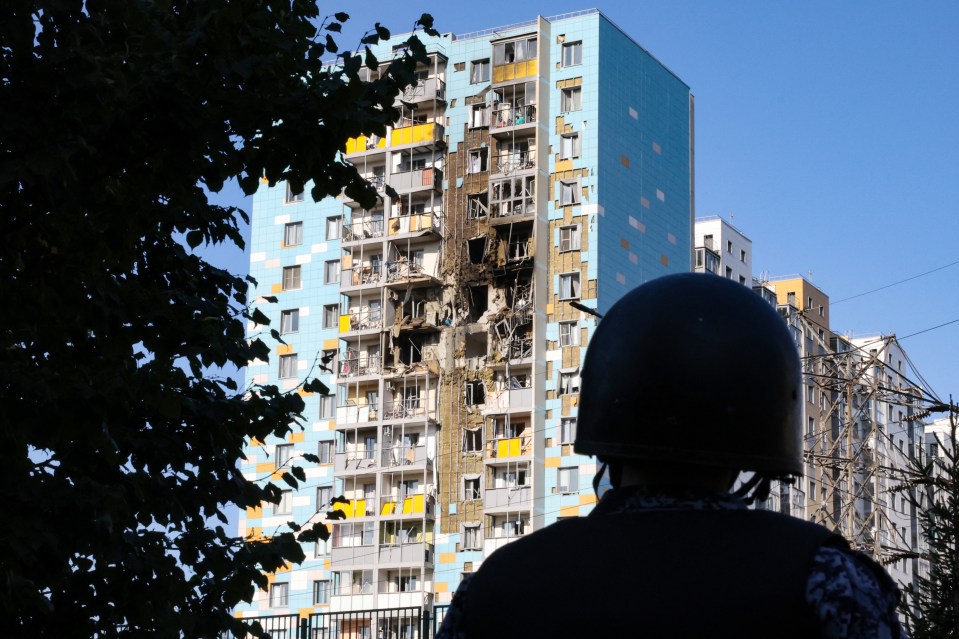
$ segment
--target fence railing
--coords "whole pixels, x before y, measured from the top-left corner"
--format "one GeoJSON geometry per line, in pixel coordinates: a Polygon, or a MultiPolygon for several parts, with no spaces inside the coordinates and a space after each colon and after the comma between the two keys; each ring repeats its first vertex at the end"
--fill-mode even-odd
{"type": "MultiPolygon", "coordinates": [[[[449,605],[437,605],[431,610],[427,607],[407,607],[314,613],[302,618],[297,614],[267,615],[241,618],[241,621],[257,625],[262,630],[270,633],[271,639],[342,639],[352,637],[387,637],[401,639],[431,639],[435,636],[449,605]]],[[[244,635],[229,633],[223,639],[245,639],[244,635]]]]}

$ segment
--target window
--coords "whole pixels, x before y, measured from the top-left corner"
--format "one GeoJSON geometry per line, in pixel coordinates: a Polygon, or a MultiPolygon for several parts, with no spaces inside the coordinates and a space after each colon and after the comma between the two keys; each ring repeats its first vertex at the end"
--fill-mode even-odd
{"type": "Polygon", "coordinates": [[[339,305],[335,304],[330,305],[325,305],[323,308],[323,323],[322,325],[324,329],[336,328],[338,326],[339,314],[339,305]]]}
{"type": "Polygon", "coordinates": [[[477,379],[467,381],[465,386],[466,400],[466,405],[471,406],[479,405],[485,403],[485,387],[482,380],[477,379]]]}
{"type": "Polygon", "coordinates": [[[503,217],[515,215],[531,215],[535,210],[535,175],[512,177],[491,182],[491,192],[489,214],[493,217],[503,217]]]}
{"type": "Polygon", "coordinates": [[[470,82],[472,84],[487,82],[490,80],[490,72],[491,70],[490,59],[477,60],[471,63],[470,82]]]}
{"type": "Polygon", "coordinates": [[[574,41],[576,42],[565,43],[563,44],[562,59],[562,67],[568,67],[582,64],[582,41],[574,41]]]}
{"type": "Polygon", "coordinates": [[[313,604],[316,605],[329,603],[330,589],[330,584],[329,580],[315,580],[313,583],[313,604]]]}
{"type": "Polygon", "coordinates": [[[488,153],[488,148],[481,148],[479,149],[474,149],[469,151],[469,156],[468,173],[473,174],[488,171],[487,163],[488,153]]]}
{"type": "Polygon", "coordinates": [[[296,376],[297,368],[297,354],[289,354],[287,355],[281,355],[279,359],[279,378],[291,378],[296,376]]]}
{"type": "Polygon", "coordinates": [[[286,444],[284,445],[277,445],[275,449],[275,468],[282,468],[288,465],[293,449],[293,444],[286,444]]]}
{"type": "Polygon", "coordinates": [[[273,583],[270,587],[269,606],[276,608],[288,606],[289,592],[289,583],[273,583]]]}
{"type": "Polygon", "coordinates": [[[742,263],[746,263],[746,251],[741,249],[740,252],[740,259],[742,263]]]}
{"type": "Polygon", "coordinates": [[[570,346],[579,346],[579,328],[576,321],[572,322],[559,322],[559,342],[561,347],[570,346]]]}
{"type": "Polygon", "coordinates": [[[570,444],[574,443],[576,435],[576,425],[577,423],[576,418],[561,418],[560,429],[560,440],[561,444],[570,444]]]}
{"type": "Polygon", "coordinates": [[[561,96],[561,112],[566,113],[580,111],[582,108],[582,91],[581,87],[571,87],[573,88],[562,89],[561,96]]]}
{"type": "Polygon", "coordinates": [[[566,273],[559,276],[560,289],[559,294],[560,299],[579,299],[580,295],[580,273],[566,273]]]}
{"type": "Polygon", "coordinates": [[[537,39],[533,37],[510,42],[495,44],[493,61],[494,65],[510,64],[527,60],[535,59],[537,56],[537,39]]]}
{"type": "Polygon", "coordinates": [[[331,419],[335,417],[335,395],[321,395],[319,398],[319,417],[322,419],[331,419]]]}
{"type": "Polygon", "coordinates": [[[322,540],[324,539],[318,539],[314,545],[314,558],[322,558],[330,553],[330,539],[322,540]]]}
{"type": "Polygon", "coordinates": [[[563,160],[575,158],[581,156],[581,139],[579,133],[574,133],[561,136],[560,155],[563,160]]]}
{"type": "Polygon", "coordinates": [[[304,193],[301,189],[298,193],[293,193],[291,185],[288,183],[286,183],[285,203],[289,204],[302,202],[304,199],[304,193]]]}
{"type": "Polygon", "coordinates": [[[732,242],[729,240],[727,240],[727,253],[732,253],[732,242]]]}
{"type": "Polygon", "coordinates": [[[580,229],[579,225],[572,225],[560,227],[560,245],[559,250],[562,252],[576,250],[580,250],[581,246],[580,233],[580,229]]]}
{"type": "Polygon", "coordinates": [[[303,242],[303,222],[285,223],[284,232],[284,246],[291,247],[301,245],[303,242]]]}
{"type": "Polygon", "coordinates": [[[725,277],[728,279],[732,279],[732,271],[731,267],[726,266],[728,267],[725,267],[725,277]]]}
{"type": "Polygon", "coordinates": [[[469,478],[464,480],[464,500],[469,501],[474,500],[478,500],[481,498],[480,487],[480,478],[469,478]]]}
{"type": "Polygon", "coordinates": [[[280,333],[283,334],[298,332],[299,316],[299,309],[290,309],[281,311],[280,333]]]}
{"type": "Polygon", "coordinates": [[[559,468],[557,475],[557,492],[564,493],[574,493],[578,491],[578,467],[570,467],[568,468],[559,468]]]}
{"type": "Polygon", "coordinates": [[[473,526],[464,526],[462,538],[461,550],[477,550],[481,549],[480,540],[480,527],[477,525],[473,526]]]}
{"type": "MultiPolygon", "coordinates": [[[[333,441],[323,441],[318,443],[318,450],[319,464],[324,465],[333,463],[333,441]]],[[[326,397],[334,397],[332,396],[323,396],[326,397]]]]}
{"type": "Polygon", "coordinates": [[[490,110],[484,102],[480,104],[476,104],[471,106],[470,128],[490,127],[490,110]]]}
{"type": "Polygon", "coordinates": [[[332,486],[322,486],[317,488],[316,497],[316,507],[317,513],[331,508],[332,490],[332,486]]]}
{"type": "Polygon", "coordinates": [[[746,278],[743,276],[739,276],[739,283],[743,285],[747,284],[746,283],[746,278]]]}
{"type": "Polygon", "coordinates": [[[284,267],[282,273],[282,287],[284,291],[289,290],[301,289],[301,266],[297,265],[297,266],[284,267]]]}
{"type": "Polygon", "coordinates": [[[274,514],[292,514],[292,490],[281,491],[281,498],[279,503],[274,506],[274,514]]]}
{"type": "Polygon", "coordinates": [[[580,203],[580,189],[577,181],[560,181],[559,185],[560,189],[560,205],[575,205],[580,203]]]}
{"type": "Polygon", "coordinates": [[[817,499],[817,488],[815,480],[809,479],[808,486],[809,484],[809,498],[814,501],[817,499]]]}
{"type": "Polygon", "coordinates": [[[326,221],[326,240],[334,240],[342,238],[342,216],[334,216],[332,217],[328,217],[326,221]]]}
{"type": "Polygon", "coordinates": [[[575,370],[568,372],[561,372],[560,375],[559,395],[575,394],[579,392],[580,382],[579,370],[575,370]]]}
{"type": "Polygon", "coordinates": [[[331,260],[324,263],[324,284],[338,284],[340,276],[340,264],[339,260],[331,260]]]}
{"type": "Polygon", "coordinates": [[[463,453],[481,453],[483,448],[482,435],[482,429],[470,430],[466,428],[463,432],[463,453]]]}

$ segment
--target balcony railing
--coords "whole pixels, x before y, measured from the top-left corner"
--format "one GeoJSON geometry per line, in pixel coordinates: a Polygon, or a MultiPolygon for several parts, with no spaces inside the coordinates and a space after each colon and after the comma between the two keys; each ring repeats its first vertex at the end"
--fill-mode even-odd
{"type": "Polygon", "coordinates": [[[433,564],[434,548],[433,544],[427,543],[420,541],[391,544],[381,544],[379,548],[379,564],[396,563],[433,564]]]}
{"type": "Polygon", "coordinates": [[[531,507],[532,503],[531,490],[531,486],[516,486],[514,487],[489,488],[485,491],[484,498],[484,508],[495,508],[510,507],[518,509],[527,509],[531,507]]]}
{"type": "Polygon", "coordinates": [[[428,277],[432,277],[425,270],[422,264],[405,260],[393,262],[387,262],[386,267],[387,271],[386,282],[389,283],[406,281],[417,278],[428,277]]]}
{"type": "Polygon", "coordinates": [[[347,318],[348,325],[341,324],[341,332],[345,332],[344,328],[349,331],[355,331],[382,328],[383,322],[383,317],[381,309],[374,309],[372,310],[352,311],[342,316],[347,318]]]}
{"type": "Polygon", "coordinates": [[[390,447],[384,447],[382,455],[382,465],[385,467],[393,467],[414,465],[433,460],[427,454],[426,448],[423,444],[416,445],[403,444],[390,447]]]}
{"type": "Polygon", "coordinates": [[[377,460],[374,449],[365,451],[358,450],[340,453],[336,453],[335,460],[334,470],[338,472],[357,471],[362,471],[371,470],[377,468],[377,460]]]}
{"type": "Polygon", "coordinates": [[[535,105],[515,106],[508,104],[499,104],[494,108],[492,128],[500,128],[518,126],[534,123],[536,120],[536,110],[535,105]]]}
{"type": "Polygon", "coordinates": [[[536,165],[535,160],[535,154],[531,151],[522,151],[520,152],[508,152],[499,154],[494,157],[494,173],[504,174],[508,175],[520,171],[534,169],[536,165]]]}
{"type": "Polygon", "coordinates": [[[375,405],[367,404],[362,404],[349,403],[337,406],[336,418],[337,424],[350,424],[372,422],[378,420],[378,412],[375,405]]]}
{"type": "Polygon", "coordinates": [[[353,377],[374,374],[378,374],[381,370],[381,358],[377,355],[372,355],[365,358],[360,357],[340,359],[339,375],[343,377],[353,377]]]}
{"type": "Polygon", "coordinates": [[[381,281],[382,273],[382,267],[378,264],[374,265],[364,265],[343,269],[340,281],[342,286],[357,286],[377,284],[381,281]]]}
{"type": "Polygon", "coordinates": [[[428,416],[430,412],[427,407],[427,402],[418,397],[410,397],[387,403],[384,407],[384,414],[383,419],[387,420],[394,419],[403,419],[421,416],[428,416]]]}
{"type": "Polygon", "coordinates": [[[379,512],[380,516],[394,516],[424,514],[428,516],[434,515],[435,505],[435,500],[433,496],[422,494],[410,494],[412,495],[388,496],[380,498],[380,508],[379,512]]]}
{"type": "Polygon", "coordinates": [[[422,123],[403,126],[394,127],[391,133],[390,140],[390,146],[394,147],[412,144],[430,143],[443,140],[444,128],[442,125],[434,123],[422,123]]]}
{"type": "Polygon", "coordinates": [[[435,99],[441,100],[445,100],[445,82],[437,77],[431,77],[418,81],[415,85],[407,87],[399,99],[405,102],[414,103],[419,103],[431,101],[435,99]]]}
{"type": "Polygon", "coordinates": [[[338,502],[333,504],[332,510],[337,511],[342,511],[347,518],[374,516],[375,500],[371,499],[358,499],[351,500],[347,503],[338,502]]]}
{"type": "Polygon", "coordinates": [[[487,442],[486,451],[486,459],[501,459],[532,455],[532,438],[529,436],[519,436],[517,437],[497,437],[487,442]]]}
{"type": "Polygon", "coordinates": [[[415,190],[428,189],[433,189],[438,190],[442,187],[443,173],[440,169],[433,167],[427,167],[422,169],[417,169],[391,174],[389,181],[390,186],[401,192],[407,192],[415,190]]]}
{"type": "Polygon", "coordinates": [[[496,390],[491,391],[487,393],[485,403],[487,411],[491,409],[504,411],[511,410],[529,410],[532,406],[533,389],[529,387],[523,388],[496,390]]]}
{"type": "Polygon", "coordinates": [[[441,217],[436,211],[427,211],[423,213],[407,215],[399,215],[391,216],[389,223],[389,235],[396,235],[408,233],[417,233],[425,231],[441,232],[441,217]]]}
{"type": "Polygon", "coordinates": [[[348,139],[345,150],[347,155],[361,152],[370,151],[376,149],[385,149],[387,141],[386,137],[373,136],[359,136],[357,137],[348,139]]]}
{"type": "Polygon", "coordinates": [[[384,234],[384,220],[380,218],[365,219],[355,220],[343,227],[343,242],[353,242],[382,237],[384,234]]]}

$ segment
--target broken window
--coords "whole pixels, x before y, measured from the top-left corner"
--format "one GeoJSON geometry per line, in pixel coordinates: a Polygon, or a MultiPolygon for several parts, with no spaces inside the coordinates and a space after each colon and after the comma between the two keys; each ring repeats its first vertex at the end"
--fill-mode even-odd
{"type": "Polygon", "coordinates": [[[469,429],[464,429],[463,434],[463,453],[478,453],[482,452],[483,447],[482,428],[473,430],[469,429]]]}
{"type": "Polygon", "coordinates": [[[580,250],[581,246],[580,235],[580,225],[560,226],[560,243],[559,250],[562,252],[576,250],[580,250]]]}
{"type": "Polygon", "coordinates": [[[470,128],[490,127],[490,110],[488,105],[484,103],[472,105],[470,115],[470,128]]]}
{"type": "Polygon", "coordinates": [[[580,383],[579,369],[572,369],[574,370],[562,371],[560,373],[560,380],[558,392],[558,395],[566,395],[579,393],[580,383]]]}
{"type": "Polygon", "coordinates": [[[572,322],[559,322],[559,343],[561,347],[572,346],[579,346],[579,328],[576,321],[572,322]]]}
{"type": "Polygon", "coordinates": [[[560,287],[559,294],[560,299],[580,299],[580,273],[564,273],[559,276],[560,287]]]}
{"type": "Polygon", "coordinates": [[[581,138],[579,133],[561,135],[560,153],[561,159],[564,160],[580,157],[581,153],[581,138]]]}
{"type": "Polygon", "coordinates": [[[470,406],[480,405],[485,403],[485,387],[482,380],[471,380],[466,382],[466,404],[470,406]]]}
{"type": "Polygon", "coordinates": [[[561,418],[560,430],[561,432],[560,440],[561,444],[573,444],[576,437],[576,418],[561,418]]]}
{"type": "Polygon", "coordinates": [[[468,288],[470,299],[470,316],[473,321],[477,321],[488,309],[488,288],[484,285],[474,286],[468,288]]]}
{"type": "Polygon", "coordinates": [[[488,148],[471,149],[469,152],[468,173],[473,174],[488,171],[487,161],[488,162],[488,148]]]}
{"type": "Polygon", "coordinates": [[[460,550],[479,550],[482,548],[481,544],[480,527],[476,525],[471,526],[463,525],[462,541],[460,550]]]}
{"type": "Polygon", "coordinates": [[[528,37],[516,41],[501,43],[494,45],[494,65],[512,64],[512,63],[535,59],[537,56],[537,37],[528,37]]]}
{"type": "Polygon", "coordinates": [[[484,260],[486,252],[487,243],[487,239],[484,235],[480,237],[474,238],[467,241],[468,254],[470,263],[475,264],[481,264],[484,260]]]}
{"type": "Polygon", "coordinates": [[[529,175],[518,177],[512,177],[492,182],[491,187],[490,212],[493,217],[502,217],[514,215],[529,215],[533,213],[535,208],[534,194],[535,190],[535,176],[529,175]]]}
{"type": "Polygon", "coordinates": [[[467,215],[468,219],[478,219],[483,217],[487,217],[489,213],[487,193],[485,191],[481,193],[471,194],[467,194],[467,215]]]}
{"type": "Polygon", "coordinates": [[[560,204],[561,206],[580,204],[580,187],[578,181],[559,181],[560,191],[560,204]]]}
{"type": "Polygon", "coordinates": [[[493,93],[494,111],[494,121],[493,126],[497,128],[514,126],[532,123],[536,121],[536,83],[531,81],[514,84],[499,88],[493,93]]]}
{"type": "Polygon", "coordinates": [[[535,166],[534,156],[530,151],[528,138],[501,143],[498,147],[496,172],[509,174],[516,171],[530,169],[535,166]]]}
{"type": "Polygon", "coordinates": [[[480,486],[480,479],[478,478],[468,478],[464,479],[464,500],[468,501],[481,499],[480,486]]]}
{"type": "Polygon", "coordinates": [[[531,238],[529,234],[519,234],[509,240],[508,258],[512,261],[521,260],[530,257],[531,251],[531,238]]]}

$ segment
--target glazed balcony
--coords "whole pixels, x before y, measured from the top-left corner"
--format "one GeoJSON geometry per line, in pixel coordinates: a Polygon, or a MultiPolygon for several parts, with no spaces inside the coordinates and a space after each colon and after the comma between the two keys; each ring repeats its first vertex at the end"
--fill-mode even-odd
{"type": "Polygon", "coordinates": [[[416,494],[393,496],[388,496],[380,498],[379,516],[384,518],[417,517],[425,516],[431,519],[435,514],[435,499],[431,496],[420,493],[416,494]]]}
{"type": "Polygon", "coordinates": [[[489,511],[500,509],[515,511],[516,510],[529,510],[532,506],[532,489],[530,485],[520,486],[492,488],[487,488],[483,496],[483,502],[484,510],[489,511]]]}
{"type": "Polygon", "coordinates": [[[352,309],[347,313],[340,315],[339,333],[343,334],[360,332],[370,330],[380,330],[383,326],[383,314],[380,308],[371,309],[367,306],[359,309],[352,309]]]}
{"type": "Polygon", "coordinates": [[[405,470],[427,469],[432,468],[433,458],[428,453],[425,444],[401,444],[397,445],[384,447],[381,456],[381,463],[383,468],[401,468],[405,470]]]}
{"type": "Polygon", "coordinates": [[[378,560],[380,565],[411,564],[415,566],[424,565],[432,569],[434,560],[434,544],[420,541],[391,544],[381,544],[379,548],[379,555],[378,560]]]}
{"type": "Polygon", "coordinates": [[[445,130],[443,125],[433,122],[410,124],[394,127],[390,134],[389,148],[404,148],[434,145],[443,141],[445,130]]]}
{"type": "Polygon", "coordinates": [[[379,375],[382,370],[382,364],[380,355],[371,355],[364,357],[341,357],[339,361],[339,377],[344,378],[350,378],[361,377],[371,375],[379,375]]]}
{"type": "Polygon", "coordinates": [[[391,240],[422,238],[428,240],[440,237],[442,233],[442,220],[441,211],[436,209],[425,211],[421,213],[404,215],[398,214],[390,217],[388,227],[388,233],[391,240]]]}
{"type": "Polygon", "coordinates": [[[496,105],[492,112],[491,134],[498,139],[510,137],[527,130],[534,129],[537,119],[536,105],[515,106],[507,103],[496,105]]]}
{"type": "Polygon", "coordinates": [[[381,285],[383,268],[381,263],[368,263],[357,266],[343,268],[341,273],[340,286],[342,291],[353,290],[365,288],[377,288],[381,285]]]}
{"type": "Polygon", "coordinates": [[[514,437],[495,437],[487,442],[485,453],[485,460],[498,462],[516,458],[528,457],[532,455],[533,449],[532,437],[523,435],[514,437]]]}
{"type": "Polygon", "coordinates": [[[442,79],[435,77],[429,77],[425,79],[420,80],[414,85],[407,87],[396,101],[397,106],[402,102],[409,104],[421,104],[430,103],[436,101],[441,102],[445,102],[446,98],[446,84],[442,79]]]}
{"type": "Polygon", "coordinates": [[[433,167],[427,167],[423,168],[390,174],[389,183],[399,194],[408,194],[420,191],[434,191],[438,192],[442,190],[443,177],[443,173],[441,169],[433,167]]]}
{"type": "Polygon", "coordinates": [[[521,151],[510,151],[494,155],[492,171],[493,175],[511,175],[519,172],[535,170],[536,166],[536,158],[535,153],[531,150],[525,150],[521,151]]]}
{"type": "Polygon", "coordinates": [[[374,240],[381,238],[385,235],[385,226],[383,216],[377,217],[355,218],[349,223],[344,225],[343,230],[342,245],[348,245],[360,243],[365,241],[374,240]]]}

